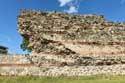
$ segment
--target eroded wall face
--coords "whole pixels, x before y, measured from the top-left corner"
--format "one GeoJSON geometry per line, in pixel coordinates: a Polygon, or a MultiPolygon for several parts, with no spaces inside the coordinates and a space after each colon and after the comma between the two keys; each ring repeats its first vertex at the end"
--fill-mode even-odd
{"type": "Polygon", "coordinates": [[[125,24],[123,23],[119,23],[107,22],[104,18],[103,16],[91,15],[71,15],[62,13],[54,12],[49,12],[31,11],[23,10],[18,17],[18,30],[21,35],[28,41],[29,45],[28,45],[32,50],[32,52],[30,56],[20,55],[9,55],[0,54],[0,75],[17,76],[55,76],[82,76],[107,74],[114,75],[125,75],[125,24]]]}
{"type": "MultiPolygon", "coordinates": [[[[43,55],[47,61],[47,62],[49,62],[53,64],[56,63],[63,62],[67,62],[74,63],[78,61],[79,59],[83,61],[83,57],[90,56],[88,57],[97,56],[107,56],[107,55],[111,56],[124,55],[125,51],[125,24],[123,23],[119,23],[109,22],[105,20],[103,16],[91,15],[71,15],[63,13],[55,12],[49,12],[31,11],[23,10],[18,17],[18,29],[19,33],[29,42],[28,48],[29,46],[32,50],[34,54],[32,55],[42,55],[40,56],[39,57],[40,61],[43,60],[43,55]],[[50,58],[50,55],[54,56],[58,59],[52,58],[50,58]],[[49,59],[55,60],[55,62],[54,63],[50,60],[51,61],[48,61],[49,59]]],[[[44,63],[43,61],[42,64],[44,63]]]]}

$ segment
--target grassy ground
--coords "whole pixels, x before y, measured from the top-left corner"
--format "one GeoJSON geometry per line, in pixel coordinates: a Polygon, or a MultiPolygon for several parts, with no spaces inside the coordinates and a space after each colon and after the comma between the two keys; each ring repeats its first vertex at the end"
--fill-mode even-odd
{"type": "Polygon", "coordinates": [[[94,76],[80,77],[6,77],[0,76],[0,83],[125,83],[125,76],[94,76]]]}

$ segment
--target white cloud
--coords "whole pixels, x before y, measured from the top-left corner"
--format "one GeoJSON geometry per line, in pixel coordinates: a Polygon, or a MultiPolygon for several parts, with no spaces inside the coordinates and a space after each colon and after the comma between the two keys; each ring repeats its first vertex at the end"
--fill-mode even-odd
{"type": "Polygon", "coordinates": [[[60,7],[62,7],[71,2],[73,1],[71,0],[58,0],[60,3],[60,7]]]}
{"type": "Polygon", "coordinates": [[[65,10],[65,12],[70,13],[77,13],[78,11],[78,9],[74,6],[70,6],[68,10],[65,10]]]}
{"type": "Polygon", "coordinates": [[[64,12],[71,13],[77,13],[78,12],[80,0],[58,0],[60,3],[61,4],[58,6],[62,7],[67,6],[70,7],[68,9],[64,9],[64,12]]]}

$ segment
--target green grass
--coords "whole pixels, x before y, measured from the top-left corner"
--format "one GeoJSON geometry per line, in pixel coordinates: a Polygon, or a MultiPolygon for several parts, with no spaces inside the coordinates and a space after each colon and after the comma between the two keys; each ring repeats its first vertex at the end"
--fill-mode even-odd
{"type": "Polygon", "coordinates": [[[17,76],[13,77],[10,77],[0,76],[0,83],[125,83],[125,76],[105,76],[99,75],[101,76],[93,76],[79,77],[33,77],[29,76],[25,77],[15,77],[17,76]]]}

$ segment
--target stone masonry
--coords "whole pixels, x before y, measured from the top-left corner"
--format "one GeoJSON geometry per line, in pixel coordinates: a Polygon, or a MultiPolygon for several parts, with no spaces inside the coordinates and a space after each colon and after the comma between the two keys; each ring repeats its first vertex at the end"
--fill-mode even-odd
{"type": "Polygon", "coordinates": [[[29,56],[9,55],[0,55],[0,75],[17,76],[30,76],[28,75],[35,76],[76,76],[97,75],[101,74],[112,75],[125,75],[125,23],[111,22],[107,21],[104,17],[105,16],[92,15],[94,14],[86,15],[76,15],[58,12],[48,12],[29,10],[22,10],[19,16],[18,17],[18,31],[24,39],[28,42],[28,46],[32,51],[30,55],[29,56]]]}
{"type": "Polygon", "coordinates": [[[57,12],[46,12],[38,11],[26,10],[22,10],[19,16],[18,17],[18,30],[21,35],[29,42],[28,47],[32,49],[32,53],[30,58],[33,63],[39,65],[37,66],[48,65],[67,65],[71,66],[76,65],[103,65],[107,64],[107,65],[124,63],[124,61],[119,63],[119,59],[123,57],[118,58],[114,58],[111,56],[124,56],[125,52],[125,24],[123,23],[108,22],[104,17],[105,16],[92,15],[94,14],[86,15],[70,15],[65,13],[57,12]]]}

